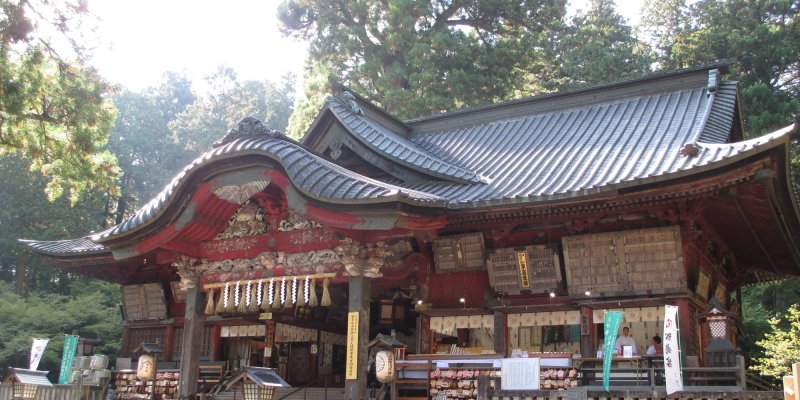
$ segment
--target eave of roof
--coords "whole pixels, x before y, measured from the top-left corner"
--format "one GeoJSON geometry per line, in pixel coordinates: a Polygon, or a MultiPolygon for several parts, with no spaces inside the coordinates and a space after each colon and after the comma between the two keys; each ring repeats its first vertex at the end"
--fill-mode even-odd
{"type": "Polygon", "coordinates": [[[49,256],[90,256],[95,255],[110,254],[110,250],[106,246],[93,242],[87,237],[73,239],[53,241],[45,241],[29,240],[21,239],[17,241],[22,244],[29,247],[38,253],[49,256]]]}
{"type": "Polygon", "coordinates": [[[176,200],[176,196],[186,184],[189,177],[212,163],[235,158],[253,156],[263,156],[266,162],[274,162],[281,166],[294,187],[310,198],[333,204],[355,204],[404,202],[412,199],[416,204],[434,205],[443,201],[440,197],[433,195],[384,183],[355,173],[325,160],[308,151],[294,142],[268,136],[238,139],[205,153],[194,161],[172,180],[159,195],[122,223],[92,236],[91,240],[97,243],[104,243],[129,232],[137,230],[161,217],[167,209],[166,205],[176,200]]]}

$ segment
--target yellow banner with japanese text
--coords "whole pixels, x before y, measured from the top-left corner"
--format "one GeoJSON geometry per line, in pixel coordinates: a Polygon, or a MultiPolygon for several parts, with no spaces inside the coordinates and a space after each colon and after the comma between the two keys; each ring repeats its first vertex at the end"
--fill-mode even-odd
{"type": "Polygon", "coordinates": [[[358,355],[358,341],[359,319],[359,311],[348,312],[347,338],[346,357],[346,363],[345,380],[353,380],[357,379],[358,355]]]}

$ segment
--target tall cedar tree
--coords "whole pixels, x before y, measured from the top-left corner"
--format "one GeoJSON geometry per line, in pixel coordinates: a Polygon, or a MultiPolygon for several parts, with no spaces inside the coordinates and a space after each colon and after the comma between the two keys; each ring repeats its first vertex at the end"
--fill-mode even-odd
{"type": "Polygon", "coordinates": [[[318,0],[284,0],[279,7],[278,16],[285,34],[309,41],[309,60],[306,73],[306,100],[300,104],[290,123],[290,132],[296,136],[302,132],[327,93],[327,78],[336,79],[401,118],[412,118],[506,99],[514,93],[531,90],[523,88],[533,74],[552,71],[552,60],[542,56],[555,32],[562,28],[566,0],[373,0],[336,1],[318,0]]]}
{"type": "Polygon", "coordinates": [[[724,59],[735,59],[732,75],[742,83],[741,98],[747,129],[750,136],[757,136],[787,125],[800,113],[800,28],[800,0],[703,0],[688,6],[682,1],[672,0],[664,2],[650,2],[640,28],[649,36],[650,43],[657,49],[659,64],[664,68],[687,67],[724,59]]]}
{"type": "Polygon", "coordinates": [[[559,42],[560,52],[560,71],[563,76],[564,88],[573,88],[616,80],[638,77],[650,72],[651,58],[647,49],[636,37],[623,18],[616,12],[617,6],[613,0],[591,0],[587,10],[579,12],[571,21],[564,39],[559,42]]]}
{"type": "Polygon", "coordinates": [[[106,96],[111,88],[93,69],[84,66],[88,51],[79,44],[79,38],[74,29],[88,11],[86,2],[81,0],[60,2],[0,0],[0,157],[15,153],[31,160],[32,166],[48,177],[46,192],[51,200],[67,192],[73,204],[79,200],[81,191],[93,187],[114,189],[118,170],[114,156],[104,148],[114,117],[114,110],[106,96]],[[50,37],[39,33],[49,30],[58,32],[50,37]],[[69,59],[58,52],[71,54],[73,59],[69,59]]]}

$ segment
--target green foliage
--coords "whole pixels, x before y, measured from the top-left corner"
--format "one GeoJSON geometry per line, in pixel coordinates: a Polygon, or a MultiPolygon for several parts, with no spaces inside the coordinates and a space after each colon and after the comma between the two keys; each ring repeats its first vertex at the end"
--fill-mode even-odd
{"type": "Polygon", "coordinates": [[[15,294],[9,284],[0,282],[0,368],[5,373],[8,367],[18,367],[27,368],[29,352],[33,338],[48,338],[50,340],[38,369],[50,371],[49,377],[52,381],[57,379],[63,347],[64,334],[72,333],[78,330],[96,333],[101,342],[100,346],[94,349],[95,353],[114,355],[118,354],[121,342],[122,330],[120,315],[117,308],[120,301],[119,291],[115,285],[87,280],[82,280],[72,288],[80,295],[74,297],[43,292],[32,292],[23,297],[15,294]]]}
{"type": "Polygon", "coordinates": [[[168,124],[177,115],[185,110],[195,99],[191,91],[191,82],[183,77],[173,74],[167,74],[161,84],[140,93],[125,91],[114,98],[119,114],[109,140],[109,148],[116,156],[123,173],[119,183],[119,195],[110,197],[109,212],[113,224],[120,223],[139,207],[156,195],[196,154],[185,150],[172,139],[168,124]]]}
{"type": "Polygon", "coordinates": [[[223,136],[227,130],[235,125],[238,121],[247,116],[252,116],[264,122],[267,126],[280,131],[284,131],[293,108],[293,76],[287,76],[278,84],[254,81],[239,81],[232,68],[220,67],[217,72],[207,78],[208,91],[178,114],[168,124],[174,142],[184,149],[197,155],[211,148],[211,144],[223,136]]]}
{"type": "Polygon", "coordinates": [[[16,156],[0,157],[0,179],[3,183],[3,189],[0,189],[0,216],[0,279],[11,281],[18,280],[21,290],[44,290],[62,293],[67,293],[69,279],[66,274],[58,270],[45,267],[39,257],[28,257],[23,248],[16,241],[20,238],[34,238],[42,240],[54,240],[77,237],[95,229],[102,224],[105,199],[103,195],[93,190],[84,192],[76,205],[72,206],[66,198],[60,198],[53,202],[49,201],[42,189],[48,180],[39,172],[30,168],[30,161],[16,156]]]}
{"type": "Polygon", "coordinates": [[[534,74],[554,71],[552,58],[541,57],[551,47],[551,37],[562,28],[566,2],[562,0],[537,0],[521,1],[499,0],[440,1],[420,0],[363,0],[331,3],[324,0],[283,0],[277,12],[285,33],[310,42],[306,79],[306,96],[309,100],[298,107],[298,112],[309,115],[293,117],[290,133],[298,137],[313,117],[314,107],[328,93],[313,91],[326,89],[320,83],[334,78],[401,118],[412,118],[470,106],[495,102],[529,89],[526,85],[536,81],[534,74]]]}
{"type": "Polygon", "coordinates": [[[764,357],[763,348],[756,343],[761,340],[771,331],[769,320],[780,313],[785,312],[800,296],[800,280],[785,280],[748,285],[742,288],[742,320],[743,336],[739,337],[738,344],[741,348],[743,353],[750,363],[755,359],[764,357]]]}
{"type": "Polygon", "coordinates": [[[638,77],[648,72],[651,59],[644,45],[633,35],[632,30],[616,11],[616,3],[612,0],[591,0],[589,9],[573,17],[564,39],[560,42],[561,72],[565,78],[565,88],[579,87],[602,82],[638,77]]]}
{"type": "Polygon", "coordinates": [[[43,16],[45,9],[54,13],[54,27],[70,41],[72,49],[81,57],[83,50],[69,33],[70,22],[80,18],[86,10],[82,1],[75,4],[66,2],[63,11],[47,3],[27,2],[15,2],[0,0],[0,91],[0,157],[18,154],[31,160],[32,166],[49,178],[46,191],[51,201],[68,191],[71,202],[75,204],[84,190],[95,188],[113,191],[116,177],[119,173],[114,156],[104,148],[114,117],[114,110],[106,96],[111,87],[95,71],[82,65],[81,60],[67,61],[54,51],[49,39],[35,35],[34,22],[41,23],[46,21],[33,21],[29,14],[43,16]]]}
{"type": "Polygon", "coordinates": [[[782,318],[774,317],[768,320],[771,331],[766,333],[763,339],[756,343],[764,349],[764,357],[757,358],[750,368],[764,375],[773,376],[777,378],[790,374],[792,370],[792,364],[800,362],[800,307],[796,304],[789,307],[788,311],[782,318]]]}
{"type": "Polygon", "coordinates": [[[649,41],[656,50],[661,68],[688,67],[725,59],[735,59],[732,76],[742,82],[741,96],[746,125],[750,135],[757,136],[790,124],[800,111],[800,56],[800,0],[702,0],[688,7],[682,0],[672,0],[665,2],[650,2],[641,27],[649,36],[649,41]]]}

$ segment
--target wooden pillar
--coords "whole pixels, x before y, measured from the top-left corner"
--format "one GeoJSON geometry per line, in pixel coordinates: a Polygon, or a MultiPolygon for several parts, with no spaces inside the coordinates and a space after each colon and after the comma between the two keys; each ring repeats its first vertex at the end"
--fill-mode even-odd
{"type": "MultiPolygon", "coordinates": [[[[369,279],[362,276],[349,277],[348,308],[350,313],[357,312],[358,314],[357,341],[353,342],[357,347],[357,352],[356,379],[345,379],[345,400],[362,400],[367,398],[366,394],[367,378],[363,372],[367,370],[368,354],[367,345],[369,341],[369,314],[371,283],[369,279]]],[[[348,346],[352,343],[348,333],[348,346]]]]}
{"type": "MultiPolygon", "coordinates": [[[[132,348],[130,345],[131,328],[127,326],[123,326],[123,331],[121,347],[121,353],[123,357],[133,357],[133,354],[131,354],[130,349],[132,348]]],[[[123,321],[123,325],[124,323],[127,321],[123,321]]]]}
{"type": "Polygon", "coordinates": [[[170,324],[165,327],[164,347],[164,352],[163,356],[165,361],[174,361],[172,358],[174,342],[173,344],[174,328],[174,324],[170,324]]]}
{"type": "Polygon", "coordinates": [[[703,358],[702,349],[695,349],[695,322],[692,313],[693,310],[689,299],[687,298],[676,299],[675,303],[679,307],[678,314],[680,333],[680,340],[682,357],[685,361],[686,356],[697,356],[702,363],[703,358]]]}
{"type": "Polygon", "coordinates": [[[275,326],[276,324],[274,320],[267,320],[265,323],[265,348],[263,364],[265,367],[274,368],[275,366],[273,361],[275,356],[272,351],[275,351],[275,326]]]}
{"type": "Polygon", "coordinates": [[[434,340],[433,338],[435,335],[430,329],[430,317],[425,315],[420,315],[418,319],[417,325],[419,334],[418,335],[418,339],[417,354],[430,354],[434,352],[432,349],[434,340]]]}
{"type": "Polygon", "coordinates": [[[593,318],[593,310],[588,307],[582,306],[580,312],[580,343],[581,357],[588,358],[596,357],[596,351],[595,346],[597,342],[597,330],[593,318]]]}
{"type": "Polygon", "coordinates": [[[494,350],[496,354],[501,355],[506,354],[506,315],[503,313],[495,310],[494,315],[494,350]]]}
{"type": "Polygon", "coordinates": [[[211,328],[211,339],[210,343],[211,347],[210,352],[212,361],[220,361],[222,357],[222,342],[221,335],[222,325],[213,325],[211,328]]]}
{"type": "Polygon", "coordinates": [[[203,292],[195,285],[187,289],[185,318],[180,365],[179,392],[180,397],[188,396],[195,393],[198,387],[198,373],[201,350],[202,335],[204,322],[203,308],[205,296],[203,292]]]}

